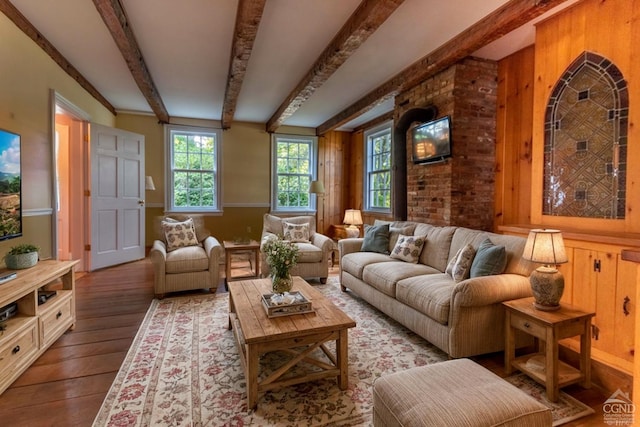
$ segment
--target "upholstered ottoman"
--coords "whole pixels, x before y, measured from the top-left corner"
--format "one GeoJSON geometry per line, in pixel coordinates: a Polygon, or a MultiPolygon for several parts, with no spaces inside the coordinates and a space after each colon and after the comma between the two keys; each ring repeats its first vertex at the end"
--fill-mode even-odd
{"type": "Polygon", "coordinates": [[[457,359],[422,367],[415,368],[383,376],[376,380],[373,387],[374,423],[375,427],[390,426],[512,426],[516,427],[539,426],[552,426],[551,410],[514,386],[483,367],[468,359],[457,359]]]}

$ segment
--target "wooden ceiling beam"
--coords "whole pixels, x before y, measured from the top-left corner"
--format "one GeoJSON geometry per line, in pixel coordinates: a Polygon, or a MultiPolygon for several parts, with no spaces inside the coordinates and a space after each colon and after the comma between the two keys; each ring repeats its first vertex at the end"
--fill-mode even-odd
{"type": "Polygon", "coordinates": [[[0,0],[0,10],[24,33],[30,38],[47,54],[53,59],[55,63],[59,66],[84,89],[114,115],[118,114],[111,103],[105,98],[100,93],[46,38],[43,34],[39,32],[9,0],[0,0]]]}
{"type": "Polygon", "coordinates": [[[136,83],[155,115],[161,123],[169,123],[170,118],[145,62],[142,53],[136,40],[123,8],[119,0],[93,0],[95,6],[110,32],[124,59],[136,83]]]}
{"type": "Polygon", "coordinates": [[[273,115],[268,121],[266,127],[266,132],[273,132],[280,126],[304,104],[322,84],[326,82],[331,76],[405,0],[363,0],[331,42],[324,50],[310,69],[298,84],[289,94],[273,115]]]}
{"type": "Polygon", "coordinates": [[[568,0],[512,0],[507,3],[429,54],[414,63],[339,113],[332,117],[316,128],[316,134],[321,135],[338,127],[354,119],[384,101],[442,71],[486,45],[527,23],[551,9],[563,3],[568,0]]]}
{"type": "Polygon", "coordinates": [[[231,55],[228,75],[223,103],[221,123],[223,129],[228,129],[231,125],[235,113],[237,102],[253,47],[256,36],[263,12],[266,0],[239,0],[232,45],[231,55]]]}

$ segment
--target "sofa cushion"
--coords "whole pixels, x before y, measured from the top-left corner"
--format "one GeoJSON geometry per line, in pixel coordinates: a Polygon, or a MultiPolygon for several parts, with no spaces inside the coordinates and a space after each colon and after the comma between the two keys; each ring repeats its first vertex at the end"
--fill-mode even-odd
{"type": "Polygon", "coordinates": [[[340,266],[341,270],[349,273],[353,276],[361,280],[363,276],[363,271],[366,266],[375,263],[382,263],[394,261],[390,256],[373,252],[356,252],[344,255],[340,260],[340,266]]]}
{"type": "Polygon", "coordinates": [[[432,319],[444,325],[448,323],[451,295],[453,291],[455,283],[451,276],[445,273],[439,273],[409,277],[403,280],[398,281],[396,285],[396,299],[405,304],[426,315],[432,319]]]}
{"type": "Polygon", "coordinates": [[[190,218],[182,222],[170,221],[163,221],[162,225],[165,235],[167,252],[170,252],[180,248],[191,246],[197,246],[199,243],[197,238],[194,224],[192,219],[190,218]]]}
{"type": "Polygon", "coordinates": [[[368,252],[375,252],[385,254],[389,253],[388,247],[389,245],[389,224],[382,224],[378,225],[365,225],[364,239],[362,244],[361,251],[368,252]]]}
{"type": "Polygon", "coordinates": [[[406,235],[413,235],[417,224],[413,222],[405,221],[385,221],[378,219],[374,220],[374,225],[389,224],[389,254],[394,248],[398,238],[401,234],[406,235]]]}
{"type": "Polygon", "coordinates": [[[283,220],[283,239],[293,242],[309,242],[310,240],[309,226],[307,223],[299,224],[291,223],[283,220]]]}
{"type": "Polygon", "coordinates": [[[308,242],[298,242],[294,244],[299,248],[297,263],[321,262],[323,258],[323,249],[319,248],[308,242]]]}
{"type": "Polygon", "coordinates": [[[391,253],[391,257],[397,259],[407,262],[413,263],[417,263],[426,240],[426,236],[413,236],[401,234],[398,239],[391,253]]]}
{"type": "Polygon", "coordinates": [[[410,277],[433,273],[433,269],[425,265],[408,263],[395,260],[391,262],[376,263],[367,265],[362,274],[362,280],[374,288],[392,297],[396,297],[396,283],[400,280],[410,277]]]}
{"type": "Polygon", "coordinates": [[[168,274],[204,271],[208,270],[209,266],[209,259],[204,249],[200,246],[187,246],[167,253],[165,264],[165,272],[168,274]]]}
{"type": "Polygon", "coordinates": [[[504,246],[501,245],[497,246],[488,238],[483,241],[478,248],[471,267],[470,273],[470,277],[476,277],[500,274],[504,271],[507,263],[506,251],[504,246]]]}
{"type": "Polygon", "coordinates": [[[470,270],[474,257],[476,251],[471,244],[468,244],[458,250],[458,251],[449,263],[445,272],[453,278],[455,282],[459,282],[468,278],[470,274],[470,270]]]}
{"type": "Polygon", "coordinates": [[[414,232],[414,235],[427,235],[427,240],[420,256],[419,262],[432,267],[436,269],[440,272],[445,272],[450,257],[449,252],[452,239],[456,227],[451,226],[437,227],[425,224],[419,224],[414,232]]]}

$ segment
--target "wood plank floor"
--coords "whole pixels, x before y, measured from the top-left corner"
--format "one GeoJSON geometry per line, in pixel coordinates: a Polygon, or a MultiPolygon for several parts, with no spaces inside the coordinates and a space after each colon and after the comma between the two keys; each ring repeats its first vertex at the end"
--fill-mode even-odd
{"type": "MultiPolygon", "coordinates": [[[[13,427],[22,426],[34,427],[47,426],[90,426],[99,409],[153,298],[153,273],[149,259],[81,275],[77,280],[77,323],[75,329],[66,333],[49,349],[8,389],[0,397],[0,425],[13,427]]],[[[565,389],[573,396],[593,407],[596,411],[595,415],[581,419],[566,425],[571,427],[598,426],[603,425],[602,405],[606,397],[595,389],[585,390],[578,386],[572,386],[565,389]]],[[[502,353],[476,358],[478,362],[502,376],[502,353]]],[[[217,292],[225,292],[222,280],[217,292]]],[[[337,274],[337,269],[332,269],[332,275],[337,274]]]]}

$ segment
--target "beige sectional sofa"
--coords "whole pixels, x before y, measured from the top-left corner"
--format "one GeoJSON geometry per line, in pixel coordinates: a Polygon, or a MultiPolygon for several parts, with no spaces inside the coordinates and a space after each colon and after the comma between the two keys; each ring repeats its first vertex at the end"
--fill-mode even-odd
{"type": "MultiPolygon", "coordinates": [[[[454,358],[460,358],[504,350],[504,310],[500,302],[532,295],[528,277],[535,265],[521,258],[526,239],[520,237],[503,235],[453,226],[439,227],[423,223],[405,222],[394,222],[389,224],[389,241],[387,251],[393,250],[400,235],[409,236],[425,236],[426,240],[416,263],[401,260],[384,253],[361,251],[364,238],[341,239],[338,244],[340,253],[340,278],[343,291],[349,289],[383,312],[441,349],[454,358]],[[467,278],[469,272],[455,280],[447,270],[449,264],[468,243],[476,250],[487,240],[499,247],[504,246],[506,262],[503,273],[467,278]]],[[[520,346],[529,343],[525,335],[518,337],[520,346]]],[[[376,221],[376,226],[383,225],[382,221],[376,221]]]]}

